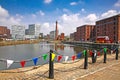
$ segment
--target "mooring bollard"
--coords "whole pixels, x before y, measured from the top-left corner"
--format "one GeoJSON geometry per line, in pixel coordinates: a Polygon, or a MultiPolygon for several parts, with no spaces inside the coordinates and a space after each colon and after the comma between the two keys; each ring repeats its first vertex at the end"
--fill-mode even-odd
{"type": "Polygon", "coordinates": [[[88,65],[88,59],[87,50],[84,50],[84,69],[87,69],[88,65]]]}
{"type": "Polygon", "coordinates": [[[94,63],[94,51],[92,54],[92,63],[94,63]]]}
{"type": "Polygon", "coordinates": [[[97,51],[95,49],[94,52],[92,56],[93,58],[93,63],[95,63],[97,58],[97,51]]]}
{"type": "Polygon", "coordinates": [[[119,52],[118,48],[116,48],[116,60],[118,60],[118,56],[119,52]]]}
{"type": "Polygon", "coordinates": [[[107,53],[107,48],[104,48],[104,63],[106,63],[107,53]]]}
{"type": "Polygon", "coordinates": [[[49,79],[54,79],[54,62],[52,60],[52,55],[53,51],[51,50],[50,49],[50,53],[49,64],[49,79]]]}

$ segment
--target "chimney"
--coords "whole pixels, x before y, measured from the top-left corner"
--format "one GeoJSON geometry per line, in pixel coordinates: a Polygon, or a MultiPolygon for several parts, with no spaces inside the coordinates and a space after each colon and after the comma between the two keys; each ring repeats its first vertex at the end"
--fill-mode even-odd
{"type": "Polygon", "coordinates": [[[55,33],[56,31],[55,36],[55,40],[59,39],[58,38],[58,22],[56,20],[56,28],[55,33]]]}

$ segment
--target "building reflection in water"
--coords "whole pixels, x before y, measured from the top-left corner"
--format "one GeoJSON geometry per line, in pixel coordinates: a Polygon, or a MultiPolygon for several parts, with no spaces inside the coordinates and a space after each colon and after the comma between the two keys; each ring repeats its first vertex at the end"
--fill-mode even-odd
{"type": "Polygon", "coordinates": [[[82,52],[84,48],[80,46],[75,46],[73,47],[76,54],[82,52]]]}
{"type": "Polygon", "coordinates": [[[59,44],[55,43],[55,47],[54,45],[56,51],[59,50],[64,50],[65,45],[63,44],[59,44]]]}

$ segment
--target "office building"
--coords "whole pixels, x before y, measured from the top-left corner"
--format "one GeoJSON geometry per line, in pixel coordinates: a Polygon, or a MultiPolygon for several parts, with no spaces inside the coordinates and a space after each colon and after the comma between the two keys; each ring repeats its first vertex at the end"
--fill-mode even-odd
{"type": "Polygon", "coordinates": [[[11,35],[12,33],[12,38],[15,39],[24,39],[25,33],[25,26],[23,25],[12,25],[11,30],[12,30],[11,35]]]}
{"type": "Polygon", "coordinates": [[[27,30],[27,34],[30,35],[34,35],[36,39],[37,37],[38,39],[40,32],[40,24],[31,24],[30,26],[29,24],[29,29],[27,30]]]}

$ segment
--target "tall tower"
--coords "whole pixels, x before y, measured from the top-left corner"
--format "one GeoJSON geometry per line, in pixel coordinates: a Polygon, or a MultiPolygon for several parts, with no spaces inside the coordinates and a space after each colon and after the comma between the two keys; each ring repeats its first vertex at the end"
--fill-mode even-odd
{"type": "Polygon", "coordinates": [[[55,36],[55,40],[59,39],[58,38],[58,22],[56,20],[56,25],[55,36]]]}

